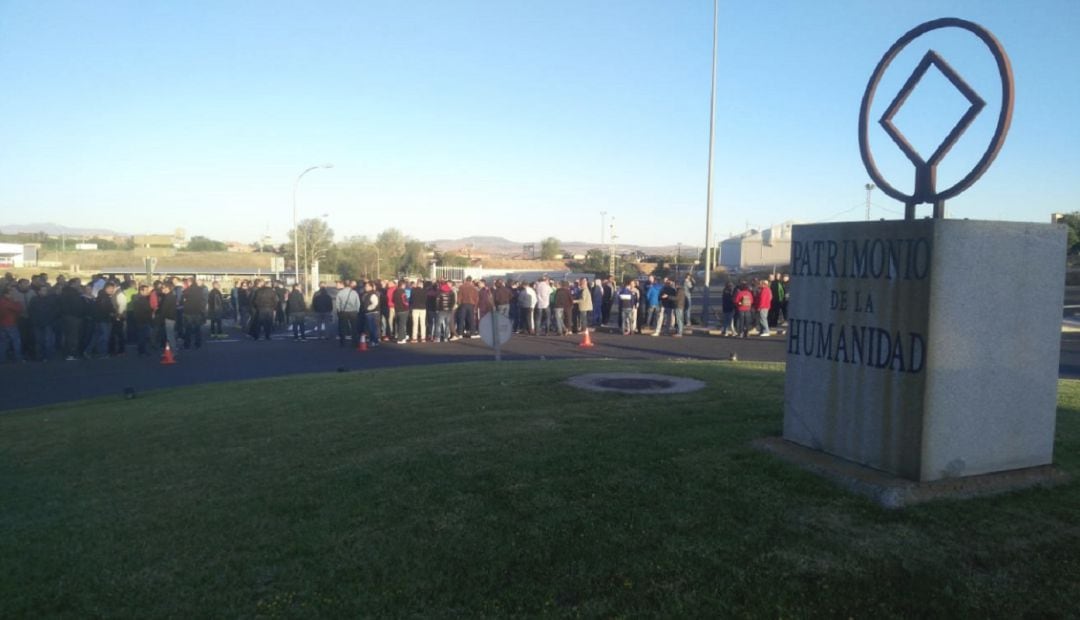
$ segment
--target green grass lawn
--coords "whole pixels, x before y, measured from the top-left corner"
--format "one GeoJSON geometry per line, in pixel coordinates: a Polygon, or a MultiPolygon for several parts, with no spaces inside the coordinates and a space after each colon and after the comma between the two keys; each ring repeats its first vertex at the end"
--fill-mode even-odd
{"type": "MultiPolygon", "coordinates": [[[[716,617],[744,616],[963,617],[1075,616],[1080,610],[1080,483],[969,501],[945,501],[889,512],[750,448],[749,440],[781,432],[783,367],[724,363],[550,361],[453,365],[220,384],[0,414],[0,617],[477,616],[536,615],[716,617]],[[586,393],[561,385],[572,374],[602,370],[662,372],[704,379],[708,389],[686,395],[653,397],[586,393]]],[[[1080,477],[1080,382],[1063,381],[1060,390],[1056,458],[1062,469],[1080,477]]]]}

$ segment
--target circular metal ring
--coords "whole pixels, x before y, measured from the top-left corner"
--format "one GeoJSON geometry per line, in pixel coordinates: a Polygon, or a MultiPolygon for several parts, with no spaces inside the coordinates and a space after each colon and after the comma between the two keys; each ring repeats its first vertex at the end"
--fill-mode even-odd
{"type": "Polygon", "coordinates": [[[921,24],[900,37],[889,49],[875,68],[863,96],[859,119],[859,141],[860,153],[865,167],[870,177],[884,193],[909,205],[913,205],[917,202],[938,202],[954,197],[967,189],[979,179],[995,159],[1003,144],[1011,122],[1014,98],[1012,69],[1009,59],[999,41],[987,30],[975,23],[956,18],[942,18],[921,24]],[[945,190],[933,194],[929,200],[916,201],[914,195],[903,194],[886,181],[876,166],[869,146],[868,125],[870,110],[877,87],[885,71],[900,52],[916,38],[931,31],[949,27],[961,28],[974,34],[987,45],[996,61],[1001,82],[1001,107],[994,135],[986,151],[972,170],[957,183],[945,190]]]}

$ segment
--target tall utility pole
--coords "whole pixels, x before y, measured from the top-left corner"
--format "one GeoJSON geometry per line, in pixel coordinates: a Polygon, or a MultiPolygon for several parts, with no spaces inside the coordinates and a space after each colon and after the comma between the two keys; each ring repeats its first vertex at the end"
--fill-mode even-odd
{"type": "Polygon", "coordinates": [[[717,57],[718,0],[713,1],[713,38],[711,72],[711,88],[709,114],[709,136],[708,155],[706,236],[704,284],[705,290],[703,302],[702,325],[708,327],[710,320],[710,301],[709,297],[713,262],[712,210],[713,198],[713,167],[715,132],[716,67],[717,57]]]}
{"type": "Polygon", "coordinates": [[[871,216],[871,192],[877,187],[872,183],[868,183],[864,185],[866,192],[866,220],[870,222],[871,216]]]}
{"type": "Polygon", "coordinates": [[[600,211],[601,219],[601,233],[600,240],[601,248],[605,242],[605,237],[606,221],[607,211],[600,211]]]}

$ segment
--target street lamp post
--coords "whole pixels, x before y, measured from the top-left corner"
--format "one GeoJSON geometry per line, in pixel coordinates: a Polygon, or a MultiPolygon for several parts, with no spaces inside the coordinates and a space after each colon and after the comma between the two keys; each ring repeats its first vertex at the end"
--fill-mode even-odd
{"type": "MultiPolygon", "coordinates": [[[[298,284],[300,281],[299,244],[299,233],[297,221],[297,194],[299,182],[305,175],[314,170],[320,168],[328,169],[334,166],[330,163],[326,163],[319,165],[309,167],[299,174],[294,183],[293,196],[293,231],[294,237],[293,241],[294,249],[294,270],[298,284]]],[[[307,280],[305,277],[304,283],[306,291],[307,285],[307,280]]]]}
{"type": "Polygon", "coordinates": [[[864,185],[866,192],[866,219],[868,222],[871,218],[871,192],[877,187],[872,183],[868,183],[864,185]]]}
{"type": "Polygon", "coordinates": [[[714,0],[711,82],[708,156],[707,189],[706,244],[705,254],[704,293],[702,317],[702,325],[707,328],[710,322],[710,298],[711,272],[713,264],[712,221],[713,189],[713,162],[715,135],[715,110],[716,86],[718,0],[714,0]]]}

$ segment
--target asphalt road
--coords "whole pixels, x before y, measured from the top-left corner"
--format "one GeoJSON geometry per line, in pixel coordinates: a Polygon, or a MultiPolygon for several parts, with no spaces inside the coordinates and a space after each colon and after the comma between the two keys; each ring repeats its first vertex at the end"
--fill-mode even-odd
{"type": "MultiPolygon", "coordinates": [[[[319,372],[356,371],[378,368],[471,361],[493,361],[493,351],[480,338],[446,343],[388,344],[361,353],[348,346],[342,349],[335,340],[294,341],[282,333],[270,341],[252,341],[231,330],[228,340],[206,340],[201,350],[178,350],[176,365],[162,366],[158,357],[139,358],[131,346],[125,356],[101,360],[55,361],[3,365],[3,396],[0,400],[0,411],[109,395],[122,395],[125,388],[134,388],[137,392],[211,382],[229,381],[319,372]]],[[[554,337],[515,336],[502,349],[504,361],[571,358],[656,360],[663,359],[726,360],[735,351],[741,360],[784,361],[785,351],[783,337],[735,339],[691,335],[681,338],[595,333],[593,348],[579,348],[580,336],[554,337]]]]}
{"type": "MultiPolygon", "coordinates": [[[[493,351],[478,338],[447,343],[389,344],[364,352],[339,347],[336,340],[311,340],[297,342],[281,333],[271,341],[252,341],[231,330],[229,340],[207,340],[201,350],[179,351],[176,365],[162,366],[157,357],[139,358],[131,346],[126,356],[102,360],[52,361],[46,363],[4,364],[0,373],[2,388],[0,411],[65,402],[85,398],[122,394],[127,387],[139,392],[211,382],[230,381],[320,372],[357,371],[379,368],[472,361],[493,361],[493,351]]],[[[682,338],[641,336],[628,336],[603,332],[593,334],[594,348],[579,348],[580,336],[556,337],[515,336],[503,348],[503,359],[509,362],[518,360],[603,359],[644,360],[676,359],[727,360],[733,352],[743,361],[785,361],[785,336],[739,339],[692,334],[682,338]]],[[[1080,332],[1062,334],[1059,377],[1080,379],[1080,332]]]]}

